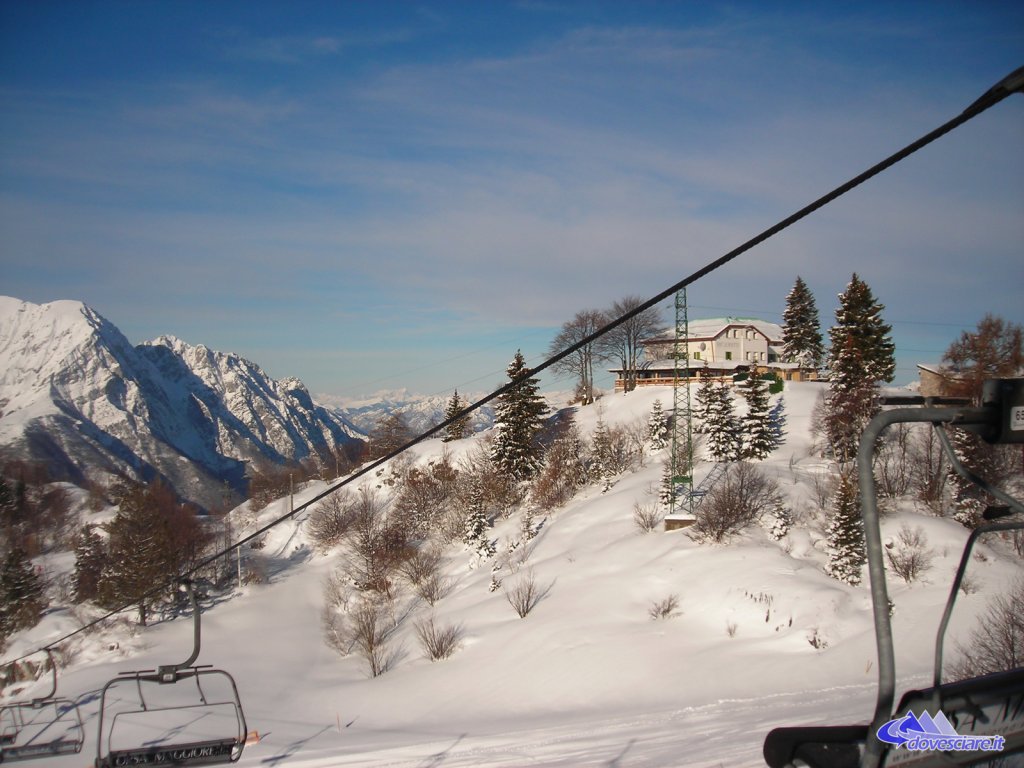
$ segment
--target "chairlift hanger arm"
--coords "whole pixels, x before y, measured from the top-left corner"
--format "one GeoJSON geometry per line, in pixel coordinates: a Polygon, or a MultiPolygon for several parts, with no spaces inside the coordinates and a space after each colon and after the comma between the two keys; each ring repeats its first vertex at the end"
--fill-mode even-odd
{"type": "Polygon", "coordinates": [[[193,615],[193,647],[191,655],[182,663],[159,666],[157,672],[163,682],[175,682],[182,671],[191,667],[199,655],[201,644],[201,621],[200,612],[196,598],[192,581],[188,579],[183,579],[180,584],[180,589],[187,593],[193,615]]]}
{"type": "MultiPolygon", "coordinates": [[[[1008,435],[1001,420],[1006,418],[1005,403],[987,402],[983,408],[901,408],[880,412],[869,422],[860,439],[857,457],[858,476],[878,654],[878,694],[863,763],[864,768],[878,768],[885,746],[876,738],[869,738],[891,718],[895,692],[895,660],[879,520],[873,471],[873,459],[875,444],[885,429],[895,423],[930,423],[936,428],[956,470],[972,482],[976,482],[1017,511],[1024,512],[1020,502],[986,483],[967,471],[955,458],[944,430],[945,425],[969,430],[989,439],[1005,441],[1014,437],[1008,435]]],[[[1016,382],[1009,388],[1003,387],[999,390],[1003,395],[1019,392],[1020,383],[1016,382]]],[[[941,654],[941,636],[937,643],[937,650],[941,654]]]]}
{"type": "Polygon", "coordinates": [[[867,751],[864,757],[864,768],[875,768],[879,765],[883,746],[881,742],[870,737],[889,720],[895,697],[895,663],[892,630],[889,614],[889,601],[885,577],[884,560],[873,472],[873,459],[875,443],[885,429],[896,423],[967,424],[989,424],[993,415],[988,409],[925,408],[901,408],[880,412],[870,421],[861,436],[857,458],[859,487],[875,627],[878,662],[878,691],[875,711],[869,731],[867,751]]]}

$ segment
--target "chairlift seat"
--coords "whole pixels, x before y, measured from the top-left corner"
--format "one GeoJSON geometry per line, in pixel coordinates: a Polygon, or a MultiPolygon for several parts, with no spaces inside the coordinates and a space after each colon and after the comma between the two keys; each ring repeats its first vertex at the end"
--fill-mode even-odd
{"type": "Polygon", "coordinates": [[[0,762],[23,760],[76,753],[80,752],[84,743],[84,726],[77,705],[69,699],[56,697],[56,666],[51,649],[46,649],[52,673],[51,689],[43,696],[29,700],[13,702],[0,706],[0,762]]]}
{"type": "Polygon", "coordinates": [[[155,765],[209,765],[235,761],[234,755],[240,746],[236,739],[217,739],[165,746],[155,746],[121,750],[112,750],[104,760],[97,762],[97,768],[114,768],[118,766],[155,765]]]}
{"type": "Polygon", "coordinates": [[[234,679],[227,672],[206,666],[176,670],[172,681],[166,670],[125,673],[106,684],[101,694],[100,731],[95,768],[112,768],[137,765],[210,765],[236,762],[240,757],[245,744],[247,729],[234,679]],[[223,713],[226,722],[216,735],[198,733],[189,727],[188,718],[194,713],[201,713],[197,719],[209,718],[212,714],[223,713]],[[154,724],[170,733],[179,733],[185,740],[159,743],[144,743],[131,732],[151,728],[154,724]],[[176,685],[186,685],[192,692],[193,700],[186,702],[179,700],[154,706],[159,698],[176,685]],[[220,679],[225,693],[212,699],[203,688],[201,680],[220,679]],[[136,690],[137,701],[126,707],[117,692],[118,686],[136,690]],[[134,738],[134,743],[127,748],[113,742],[134,738]],[[104,728],[104,721],[108,719],[109,725],[104,728]]]}
{"type": "Polygon", "coordinates": [[[0,721],[4,730],[0,735],[0,762],[76,753],[81,751],[84,741],[84,729],[76,704],[65,699],[49,699],[42,702],[17,702],[0,707],[0,721]]]}
{"type": "Polygon", "coordinates": [[[191,581],[184,580],[181,585],[188,597],[193,613],[194,636],[192,653],[184,662],[160,666],[156,669],[124,673],[106,683],[101,692],[99,705],[96,768],[114,768],[133,765],[209,765],[238,762],[247,740],[247,728],[235,680],[228,672],[205,665],[194,665],[200,651],[200,613],[191,581]],[[129,687],[135,690],[137,704],[110,692],[129,687]],[[203,679],[209,682],[220,681],[219,694],[211,699],[203,685],[203,679]],[[227,724],[218,724],[215,729],[208,728],[209,722],[225,711],[227,724]],[[159,742],[151,737],[154,724],[160,730],[159,742]],[[147,689],[150,693],[150,701],[144,694],[147,689]]]}

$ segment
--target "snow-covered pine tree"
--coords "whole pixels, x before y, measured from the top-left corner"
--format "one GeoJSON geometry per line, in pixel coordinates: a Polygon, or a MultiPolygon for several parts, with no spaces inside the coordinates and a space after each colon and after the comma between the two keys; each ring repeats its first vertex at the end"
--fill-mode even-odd
{"type": "Polygon", "coordinates": [[[774,505],[768,510],[762,523],[769,536],[775,541],[779,541],[787,535],[792,526],[792,515],[789,510],[784,504],[780,502],[774,505]]]}
{"type": "Polygon", "coordinates": [[[474,561],[470,564],[475,567],[477,561],[491,557],[495,552],[495,546],[488,536],[489,522],[485,507],[482,479],[475,477],[471,483],[468,504],[468,514],[466,518],[466,528],[463,538],[464,543],[474,553],[474,561]]]}
{"type": "Polygon", "coordinates": [[[658,498],[659,504],[667,510],[672,508],[676,495],[676,487],[673,475],[671,457],[667,457],[663,465],[663,469],[662,476],[658,491],[658,498]]]}
{"type": "MultiPolygon", "coordinates": [[[[1004,473],[1000,453],[978,436],[960,429],[950,429],[949,435],[953,450],[959,462],[977,476],[990,481],[995,478],[995,485],[1000,485],[1004,473]]],[[[993,502],[993,498],[981,487],[969,481],[950,468],[947,477],[953,511],[953,518],[969,529],[975,528],[984,521],[983,514],[986,508],[993,502]]],[[[999,449],[1005,446],[994,446],[999,449]]]]}
{"type": "Polygon", "coordinates": [[[602,487],[602,492],[607,492],[614,484],[615,471],[613,466],[611,436],[603,418],[599,417],[593,436],[592,461],[592,474],[600,480],[602,487]]]}
{"type": "Polygon", "coordinates": [[[892,381],[895,370],[895,347],[891,337],[892,327],[883,321],[881,313],[885,306],[876,300],[869,286],[854,273],[844,292],[839,295],[839,305],[836,311],[836,325],[829,330],[832,366],[834,370],[837,356],[855,354],[861,362],[863,377],[872,383],[892,381]]]}
{"type": "Polygon", "coordinates": [[[832,368],[828,390],[825,397],[824,427],[831,456],[841,464],[855,460],[861,434],[878,409],[877,385],[864,374],[864,366],[857,346],[849,339],[845,349],[833,352],[832,368]]]}
{"type": "Polygon", "coordinates": [[[863,430],[878,409],[876,389],[879,382],[892,380],[895,369],[894,345],[891,339],[891,327],[880,318],[883,305],[876,301],[869,287],[854,273],[845,291],[839,295],[839,306],[836,311],[836,325],[830,329],[830,382],[825,407],[825,429],[833,457],[840,462],[852,461],[856,456],[858,440],[863,430]]]}
{"type": "Polygon", "coordinates": [[[788,362],[795,362],[803,369],[820,369],[824,358],[824,348],[817,307],[813,295],[802,278],[798,276],[795,285],[786,298],[786,307],[783,314],[783,357],[788,362]]]}
{"type": "Polygon", "coordinates": [[[698,432],[706,431],[705,426],[717,397],[715,382],[711,374],[706,360],[699,376],[700,382],[695,397],[697,406],[693,413],[698,417],[698,432]]]}
{"type": "Polygon", "coordinates": [[[735,414],[730,382],[722,381],[713,387],[713,397],[710,402],[704,428],[709,453],[715,461],[735,461],[740,457],[742,446],[740,427],[735,414]]]}
{"type": "Polygon", "coordinates": [[[769,411],[768,419],[775,449],[784,443],[786,433],[785,428],[787,419],[785,409],[784,396],[780,394],[779,398],[769,411]]]}
{"type": "Polygon", "coordinates": [[[0,640],[19,630],[30,628],[38,622],[47,606],[44,583],[24,550],[19,547],[13,547],[8,553],[0,569],[0,640]]]}
{"type": "Polygon", "coordinates": [[[653,404],[650,416],[648,422],[648,437],[651,443],[652,450],[661,450],[667,446],[670,438],[669,424],[669,420],[664,411],[660,399],[656,399],[653,404]]]}
{"type": "Polygon", "coordinates": [[[463,439],[467,435],[469,426],[469,416],[465,415],[460,418],[456,418],[461,411],[466,408],[467,404],[460,397],[456,388],[446,408],[443,420],[448,421],[454,419],[444,430],[442,441],[447,442],[463,439]]]}
{"type": "Polygon", "coordinates": [[[832,516],[827,531],[828,553],[829,558],[825,571],[832,577],[851,585],[858,585],[861,580],[861,572],[866,559],[864,529],[860,511],[856,484],[850,474],[844,473],[840,477],[833,504],[832,516]]]}
{"type": "Polygon", "coordinates": [[[75,545],[74,598],[76,602],[94,600],[98,594],[99,584],[107,557],[106,547],[103,539],[97,532],[95,526],[90,524],[83,527],[75,545]]]}
{"type": "Polygon", "coordinates": [[[548,412],[548,407],[539,393],[539,381],[531,376],[521,352],[517,351],[506,371],[508,378],[518,383],[498,397],[495,412],[496,435],[492,447],[491,458],[498,472],[517,481],[526,480],[535,475],[542,463],[541,448],[536,439],[543,425],[544,418],[548,412]]]}
{"type": "Polygon", "coordinates": [[[742,459],[764,460],[773,451],[776,445],[769,417],[769,401],[768,382],[758,376],[757,368],[752,368],[748,377],[740,386],[741,393],[746,402],[747,410],[741,422],[742,442],[742,459]]]}

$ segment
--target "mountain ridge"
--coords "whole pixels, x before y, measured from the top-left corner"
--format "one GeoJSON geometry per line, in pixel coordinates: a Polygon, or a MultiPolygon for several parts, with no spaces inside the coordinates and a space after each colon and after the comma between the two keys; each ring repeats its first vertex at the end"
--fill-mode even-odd
{"type": "Polygon", "coordinates": [[[203,345],[190,345],[170,335],[133,346],[117,327],[85,303],[67,300],[38,304],[0,296],[0,451],[4,458],[46,463],[54,477],[82,485],[119,476],[145,481],[162,476],[184,498],[206,508],[224,503],[225,484],[236,495],[244,491],[246,473],[258,465],[332,457],[335,447],[362,438],[360,431],[340,414],[317,404],[299,378],[272,379],[256,364],[232,353],[217,352],[203,345]]]}

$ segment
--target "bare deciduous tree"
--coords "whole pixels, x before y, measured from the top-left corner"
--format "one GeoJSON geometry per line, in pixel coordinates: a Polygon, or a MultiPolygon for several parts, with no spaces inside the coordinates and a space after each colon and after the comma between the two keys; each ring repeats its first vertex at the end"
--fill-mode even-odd
{"type": "Polygon", "coordinates": [[[961,679],[1018,668],[1024,664],[1024,579],[1020,579],[1004,594],[998,595],[992,600],[966,645],[958,645],[960,657],[950,668],[951,679],[961,679]]]}
{"type": "Polygon", "coordinates": [[[388,520],[386,513],[386,505],[375,492],[361,488],[352,506],[353,518],[351,533],[346,542],[349,549],[348,572],[353,584],[360,590],[377,592],[390,598],[395,596],[394,574],[404,561],[408,559],[414,551],[408,540],[404,529],[388,520]]]}
{"type": "MultiPolygon", "coordinates": [[[[629,392],[636,388],[637,375],[643,340],[664,333],[665,327],[657,309],[653,307],[643,311],[621,324],[600,339],[600,355],[606,359],[617,359],[623,369],[624,391],[629,392]]],[[[644,302],[640,297],[630,296],[614,302],[607,314],[611,318],[617,318],[635,310],[644,302]]]]}
{"type": "Polygon", "coordinates": [[[756,466],[747,462],[737,462],[730,466],[723,478],[717,482],[696,511],[696,522],[691,528],[695,539],[716,542],[725,541],[747,526],[757,521],[763,514],[783,504],[777,483],[756,466]]]}
{"type": "MultiPolygon", "coordinates": [[[[591,342],[584,345],[552,366],[554,371],[578,376],[577,393],[579,401],[582,405],[588,405],[594,402],[594,362],[603,358],[596,342],[591,342]]],[[[584,340],[607,322],[607,318],[602,312],[595,310],[585,310],[576,313],[573,319],[565,323],[549,346],[548,355],[555,355],[584,340]]]]}
{"type": "Polygon", "coordinates": [[[307,531],[315,546],[321,551],[326,551],[338,545],[353,525],[355,514],[353,506],[355,501],[353,494],[344,489],[323,499],[312,512],[306,525],[307,531]]]}

